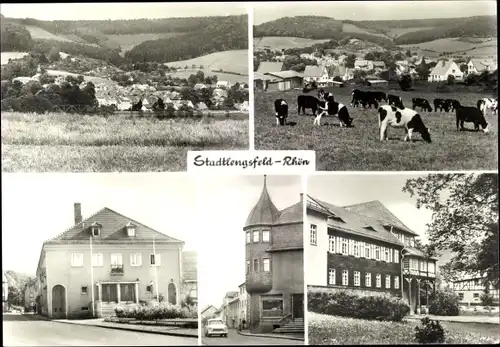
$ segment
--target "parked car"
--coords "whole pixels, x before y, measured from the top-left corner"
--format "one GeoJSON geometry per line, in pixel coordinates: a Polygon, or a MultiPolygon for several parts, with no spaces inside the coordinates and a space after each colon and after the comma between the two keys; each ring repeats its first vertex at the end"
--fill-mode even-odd
{"type": "Polygon", "coordinates": [[[227,327],[221,319],[215,318],[213,319],[209,319],[206,324],[204,330],[205,336],[208,337],[215,335],[226,337],[228,336],[228,329],[227,327]]]}

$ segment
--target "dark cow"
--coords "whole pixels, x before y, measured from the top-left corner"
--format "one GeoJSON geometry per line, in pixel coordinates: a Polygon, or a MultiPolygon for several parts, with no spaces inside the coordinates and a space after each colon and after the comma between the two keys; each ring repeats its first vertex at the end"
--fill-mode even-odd
{"type": "Polygon", "coordinates": [[[341,127],[345,126],[346,127],[352,127],[352,123],[353,119],[350,116],[346,106],[340,103],[335,102],[333,95],[330,95],[324,105],[319,104],[319,108],[322,110],[314,120],[313,124],[321,125],[321,117],[324,115],[338,116],[340,123],[341,127]]]}
{"type": "Polygon", "coordinates": [[[486,112],[487,110],[491,110],[493,115],[497,115],[498,101],[497,99],[487,98],[483,98],[483,99],[477,101],[477,108],[481,110],[486,117],[486,112]]]}
{"type": "Polygon", "coordinates": [[[300,115],[302,109],[303,114],[306,114],[304,109],[311,109],[313,113],[313,115],[317,115],[318,107],[318,103],[322,102],[317,98],[315,96],[309,95],[299,95],[297,99],[298,109],[298,114],[300,115]]]}
{"type": "Polygon", "coordinates": [[[420,133],[425,142],[432,143],[429,129],[424,124],[420,115],[414,110],[408,108],[400,109],[396,107],[388,105],[383,105],[378,109],[380,134],[380,141],[383,141],[387,139],[387,129],[389,125],[398,128],[405,128],[406,134],[404,141],[408,140],[412,141],[412,135],[413,131],[420,133]]]}
{"type": "Polygon", "coordinates": [[[276,125],[285,125],[286,119],[288,116],[288,105],[285,100],[280,98],[275,100],[274,104],[276,120],[276,125]]]}
{"type": "Polygon", "coordinates": [[[385,92],[377,91],[373,91],[371,92],[375,99],[376,100],[379,102],[383,101],[387,102],[388,101],[387,94],[385,92]]]}
{"type": "Polygon", "coordinates": [[[474,129],[479,132],[480,125],[484,133],[488,133],[489,131],[488,124],[485,119],[484,115],[482,111],[476,107],[467,106],[463,106],[457,101],[453,104],[456,114],[456,125],[457,131],[461,131],[465,129],[463,124],[466,122],[470,122],[474,124],[474,129]]]}
{"type": "Polygon", "coordinates": [[[143,99],[141,98],[138,102],[132,105],[131,110],[134,111],[141,111],[143,105],[142,102],[143,99]]]}
{"type": "Polygon", "coordinates": [[[441,113],[444,109],[445,112],[449,112],[450,110],[450,104],[447,100],[438,98],[436,98],[433,103],[434,105],[434,109],[437,113],[438,109],[439,109],[441,113]]]}
{"type": "Polygon", "coordinates": [[[452,99],[448,99],[444,100],[446,101],[450,110],[450,112],[452,112],[456,109],[454,109],[454,104],[459,101],[458,100],[452,99]]]}
{"type": "Polygon", "coordinates": [[[401,97],[395,95],[389,94],[387,100],[388,98],[388,103],[389,105],[393,105],[401,109],[403,109],[405,108],[401,97]]]}
{"type": "Polygon", "coordinates": [[[366,105],[368,105],[370,109],[372,105],[376,108],[378,107],[378,102],[374,93],[370,91],[363,91],[356,89],[354,89],[351,94],[352,95],[351,106],[357,107],[360,103],[365,109],[366,105]]]}
{"type": "Polygon", "coordinates": [[[428,100],[421,98],[412,98],[412,109],[415,110],[417,106],[421,108],[421,110],[427,110],[428,112],[432,112],[432,108],[429,103],[428,100]]]}

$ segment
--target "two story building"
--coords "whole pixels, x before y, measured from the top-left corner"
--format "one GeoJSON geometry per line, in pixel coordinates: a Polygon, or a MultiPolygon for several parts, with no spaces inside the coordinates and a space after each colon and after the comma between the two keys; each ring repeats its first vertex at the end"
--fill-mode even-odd
{"type": "Polygon", "coordinates": [[[86,219],[82,219],[81,204],[74,203],[74,225],[55,237],[45,242],[42,247],[36,274],[39,288],[38,312],[52,319],[112,315],[115,307],[138,303],[142,300],[163,300],[175,305],[181,304],[179,299],[182,277],[182,250],[184,242],[166,235],[128,217],[105,207],[86,219]]]}
{"type": "Polygon", "coordinates": [[[421,251],[415,248],[415,238],[419,235],[407,227],[378,201],[373,201],[344,207],[340,207],[309,196],[307,202],[307,221],[309,229],[309,239],[307,243],[307,268],[306,279],[308,286],[329,288],[333,291],[349,289],[364,295],[390,295],[402,297],[408,302],[413,312],[420,312],[421,299],[422,295],[427,299],[434,287],[436,268],[436,258],[429,258],[421,251]]]}
{"type": "Polygon", "coordinates": [[[458,295],[461,305],[468,306],[477,306],[482,305],[481,295],[485,293],[486,286],[488,286],[489,292],[493,300],[493,305],[498,306],[500,302],[499,297],[500,289],[498,280],[494,283],[487,283],[486,278],[483,276],[478,275],[474,276],[467,275],[464,275],[460,277],[463,277],[452,282],[452,290],[458,295]]]}
{"type": "Polygon", "coordinates": [[[239,318],[242,323],[244,321],[245,325],[246,325],[249,319],[248,317],[248,313],[249,309],[248,308],[249,304],[248,295],[246,288],[245,282],[239,286],[239,318]]]}
{"type": "Polygon", "coordinates": [[[261,196],[249,214],[244,227],[246,248],[246,290],[249,296],[249,315],[248,325],[251,332],[268,332],[284,326],[289,323],[296,320],[303,320],[304,314],[304,281],[303,258],[303,209],[302,196],[299,202],[280,211],[273,203],[266,186],[265,176],[261,196]]]}

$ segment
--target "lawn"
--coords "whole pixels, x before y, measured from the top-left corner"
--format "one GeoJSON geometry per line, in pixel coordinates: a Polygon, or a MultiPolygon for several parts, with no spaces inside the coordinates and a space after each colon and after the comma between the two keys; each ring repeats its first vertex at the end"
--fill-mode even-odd
{"type": "MultiPolygon", "coordinates": [[[[337,101],[346,104],[353,119],[354,128],[340,128],[337,117],[323,117],[321,126],[313,126],[313,118],[309,109],[307,116],[297,114],[297,96],[303,92],[295,90],[284,92],[255,92],[255,148],[259,150],[316,150],[316,169],[322,171],[401,171],[450,170],[495,170],[497,166],[498,118],[487,115],[487,120],[490,124],[490,133],[466,131],[462,132],[456,131],[455,113],[421,112],[424,123],[431,131],[432,143],[428,144],[421,139],[420,134],[414,132],[413,143],[403,141],[405,134],[404,129],[388,128],[389,140],[384,142],[379,141],[378,116],[376,109],[352,108],[350,104],[352,87],[330,89],[337,101]],[[289,104],[288,125],[281,127],[275,125],[274,102],[275,98],[284,98],[289,104]]],[[[425,97],[432,103],[434,98],[456,98],[464,105],[475,105],[477,100],[488,95],[463,92],[459,93],[435,93],[427,91],[419,91],[403,92],[399,90],[390,90],[385,92],[401,96],[405,105],[411,107],[411,97],[425,97]]],[[[468,123],[465,127],[472,128],[472,124],[468,123]]]]}
{"type": "Polygon", "coordinates": [[[248,149],[248,120],[236,120],[232,119],[218,120],[208,118],[196,119],[177,119],[161,120],[154,118],[136,118],[129,116],[111,116],[107,117],[56,113],[45,115],[5,112],[1,114],[2,168],[4,172],[38,172],[61,171],[67,172],[160,171],[186,171],[186,158],[188,150],[239,150],[248,149]]]}
{"type": "MultiPolygon", "coordinates": [[[[387,345],[410,344],[415,344],[415,326],[420,324],[420,322],[385,322],[373,321],[324,315],[308,312],[308,336],[310,345],[330,345],[347,344],[351,345],[370,344],[383,344],[387,345]]],[[[445,330],[445,343],[450,344],[477,344],[500,343],[500,331],[497,324],[481,324],[455,323],[443,322],[442,325],[445,330]]]]}

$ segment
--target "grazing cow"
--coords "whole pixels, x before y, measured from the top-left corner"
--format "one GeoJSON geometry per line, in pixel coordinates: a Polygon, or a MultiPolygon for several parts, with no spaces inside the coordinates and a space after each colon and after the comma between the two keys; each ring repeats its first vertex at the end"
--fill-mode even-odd
{"type": "Polygon", "coordinates": [[[365,109],[367,103],[370,109],[372,105],[376,108],[378,107],[378,102],[374,93],[370,91],[363,91],[356,89],[351,93],[352,97],[351,106],[356,106],[360,103],[362,104],[365,109]]]}
{"type": "Polygon", "coordinates": [[[481,110],[486,117],[486,112],[487,110],[491,110],[493,115],[497,115],[498,101],[497,99],[487,98],[483,98],[483,99],[477,101],[477,108],[481,110]]]}
{"type": "Polygon", "coordinates": [[[481,127],[484,133],[488,133],[489,131],[488,124],[485,119],[485,117],[482,111],[476,107],[467,106],[463,106],[457,101],[453,104],[456,114],[456,125],[457,131],[461,131],[465,129],[464,126],[464,122],[470,122],[474,124],[474,129],[479,132],[479,127],[481,127]]]}
{"type": "Polygon", "coordinates": [[[428,100],[421,98],[412,98],[412,109],[415,110],[417,106],[421,108],[421,110],[426,110],[430,112],[432,112],[432,108],[429,103],[428,100]]]}
{"type": "Polygon", "coordinates": [[[285,100],[280,98],[275,100],[274,104],[276,120],[276,125],[285,125],[286,119],[288,116],[288,105],[285,100]]]}
{"type": "Polygon", "coordinates": [[[352,119],[349,114],[346,106],[340,103],[335,102],[333,95],[330,95],[324,105],[319,104],[318,106],[322,110],[315,119],[313,123],[315,125],[321,125],[321,117],[324,115],[328,115],[337,116],[339,119],[341,127],[345,126],[346,127],[352,127],[352,119]]]}
{"type": "Polygon", "coordinates": [[[298,114],[301,115],[301,109],[304,115],[305,113],[305,109],[311,109],[313,113],[313,115],[317,115],[318,107],[318,103],[322,102],[317,98],[311,95],[299,95],[297,99],[298,109],[298,114]]]}
{"type": "Polygon", "coordinates": [[[318,91],[318,98],[326,101],[330,95],[332,95],[331,93],[324,90],[325,89],[320,88],[318,91]]]}
{"type": "Polygon", "coordinates": [[[431,143],[431,139],[429,129],[424,124],[420,115],[414,110],[408,108],[400,109],[396,107],[388,105],[383,105],[378,109],[380,134],[380,141],[383,141],[387,139],[387,127],[390,125],[397,128],[405,127],[406,135],[403,141],[412,140],[412,135],[413,131],[420,133],[424,141],[431,143]]]}
{"type": "Polygon", "coordinates": [[[389,94],[388,97],[388,104],[396,106],[398,108],[403,109],[405,108],[401,97],[395,95],[389,94]]]}
{"type": "Polygon", "coordinates": [[[455,103],[459,101],[458,100],[452,99],[447,99],[444,101],[446,101],[450,110],[450,112],[453,112],[455,110],[454,107],[455,103]]]}
{"type": "Polygon", "coordinates": [[[388,98],[387,99],[387,94],[384,92],[378,91],[374,91],[372,92],[371,92],[374,97],[378,102],[383,101],[387,102],[388,98]]]}
{"type": "Polygon", "coordinates": [[[437,113],[438,109],[439,109],[441,113],[444,109],[445,112],[449,112],[451,104],[446,100],[445,99],[435,98],[433,104],[434,102],[434,108],[437,113]]]}

